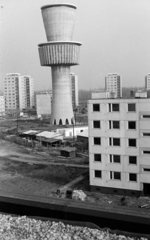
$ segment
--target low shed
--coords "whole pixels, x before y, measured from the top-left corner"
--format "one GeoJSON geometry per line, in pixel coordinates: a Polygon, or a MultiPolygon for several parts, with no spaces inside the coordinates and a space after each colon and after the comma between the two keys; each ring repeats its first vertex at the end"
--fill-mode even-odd
{"type": "Polygon", "coordinates": [[[62,148],[60,151],[60,155],[66,157],[67,158],[68,157],[72,157],[70,158],[76,157],[76,155],[75,148],[67,147],[66,148],[62,148]]]}

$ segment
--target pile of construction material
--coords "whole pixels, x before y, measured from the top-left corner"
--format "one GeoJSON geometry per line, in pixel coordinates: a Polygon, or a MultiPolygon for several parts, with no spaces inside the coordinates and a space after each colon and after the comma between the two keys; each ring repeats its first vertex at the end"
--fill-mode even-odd
{"type": "MultiPolygon", "coordinates": [[[[66,225],[64,223],[60,222],[43,221],[29,218],[25,216],[21,217],[13,217],[9,215],[1,215],[0,213],[0,239],[3,240],[35,240],[33,239],[40,240],[93,240],[101,240],[99,239],[108,240],[132,240],[136,238],[127,237],[120,235],[112,234],[108,231],[104,231],[97,229],[93,229],[85,227],[78,226],[66,225]]],[[[137,238],[142,240],[146,240],[146,238],[137,238]]]]}
{"type": "Polygon", "coordinates": [[[86,194],[81,190],[74,190],[72,195],[72,199],[74,199],[78,200],[85,201],[86,197],[86,194]]]}

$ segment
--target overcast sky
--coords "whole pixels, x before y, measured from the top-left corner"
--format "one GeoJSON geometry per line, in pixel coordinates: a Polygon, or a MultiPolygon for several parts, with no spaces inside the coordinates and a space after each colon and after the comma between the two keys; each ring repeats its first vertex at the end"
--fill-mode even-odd
{"type": "MultiPolygon", "coordinates": [[[[122,82],[124,87],[144,86],[145,77],[150,71],[150,0],[71,0],[66,1],[77,6],[76,15],[76,22],[74,32],[73,40],[82,42],[80,54],[80,65],[71,67],[71,71],[78,75],[79,81],[79,89],[91,89],[104,87],[105,77],[108,73],[119,73],[122,77],[122,82]]],[[[40,8],[44,5],[56,3],[67,3],[63,0],[0,0],[0,91],[3,87],[3,79],[6,73],[17,72],[23,75],[29,75],[34,78],[35,90],[51,89],[51,71],[49,67],[44,67],[40,66],[38,51],[38,44],[47,42],[40,8]]]]}

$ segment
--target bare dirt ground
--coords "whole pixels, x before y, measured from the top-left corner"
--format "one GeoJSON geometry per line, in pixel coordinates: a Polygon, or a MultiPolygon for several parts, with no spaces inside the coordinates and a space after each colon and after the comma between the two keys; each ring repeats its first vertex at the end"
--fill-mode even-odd
{"type": "MultiPolygon", "coordinates": [[[[0,139],[0,190],[10,192],[23,193],[41,195],[46,196],[50,196],[55,195],[57,189],[62,186],[73,180],[88,170],[83,168],[77,168],[60,165],[52,165],[50,164],[52,159],[52,164],[55,162],[53,157],[48,154],[43,154],[43,155],[30,151],[24,147],[8,141],[0,139]],[[42,162],[46,164],[41,165],[42,162]]],[[[64,163],[68,165],[69,161],[64,159],[64,163]]],[[[61,159],[57,158],[57,164],[59,159],[61,164],[61,159]]]]}

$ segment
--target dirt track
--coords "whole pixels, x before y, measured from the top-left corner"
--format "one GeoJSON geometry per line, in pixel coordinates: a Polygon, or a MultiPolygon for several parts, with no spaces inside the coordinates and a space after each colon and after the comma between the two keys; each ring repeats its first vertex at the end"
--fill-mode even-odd
{"type": "Polygon", "coordinates": [[[60,165],[56,166],[54,163],[46,162],[44,157],[38,156],[34,156],[27,151],[24,147],[20,146],[5,140],[0,140],[0,189],[4,191],[11,192],[23,193],[41,195],[48,196],[52,196],[56,192],[57,188],[71,181],[77,177],[85,171],[85,169],[78,168],[77,170],[74,168],[60,165]]]}

